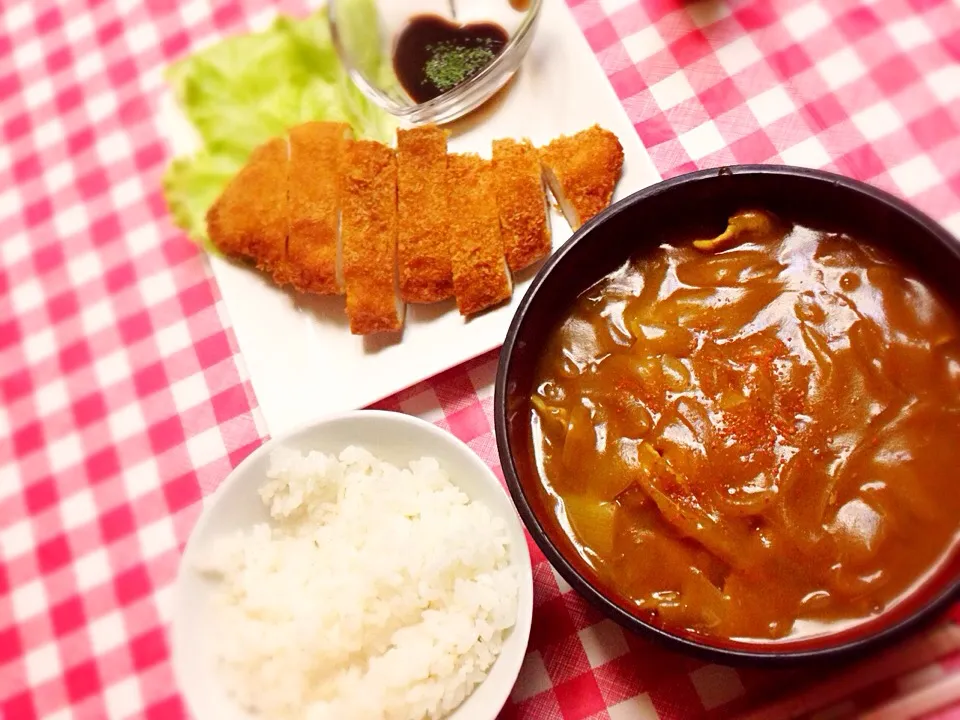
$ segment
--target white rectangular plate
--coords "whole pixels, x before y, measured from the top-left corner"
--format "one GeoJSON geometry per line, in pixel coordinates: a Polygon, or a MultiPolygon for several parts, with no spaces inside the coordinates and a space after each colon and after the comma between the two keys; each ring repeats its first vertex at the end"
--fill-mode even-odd
{"type": "MultiPolygon", "coordinates": [[[[515,311],[534,273],[530,270],[517,277],[511,303],[465,322],[452,301],[426,306],[409,305],[402,340],[393,342],[350,335],[341,298],[303,297],[278,289],[257,273],[214,256],[211,265],[226,306],[264,418],[270,433],[280,433],[322,414],[361,408],[501,345],[515,311]]],[[[540,146],[561,134],[571,134],[597,123],[617,134],[625,151],[624,173],[616,191],[615,200],[660,180],[659,176],[594,55],[563,0],[544,0],[535,39],[509,90],[473,115],[458,121],[448,147],[453,152],[477,152],[489,158],[492,139],[500,137],[527,137],[540,146]]],[[[192,138],[183,121],[167,116],[164,128],[177,154],[191,151],[192,138]]],[[[554,249],[567,240],[572,233],[561,216],[551,209],[554,249]]]]}

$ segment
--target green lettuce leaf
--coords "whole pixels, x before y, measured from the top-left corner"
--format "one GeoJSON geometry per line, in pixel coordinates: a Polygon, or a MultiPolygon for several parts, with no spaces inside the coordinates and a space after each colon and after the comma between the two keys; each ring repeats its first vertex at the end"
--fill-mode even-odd
{"type": "MultiPolygon", "coordinates": [[[[281,16],[264,32],[233,36],[169,66],[166,75],[177,103],[200,137],[202,148],[193,156],[174,159],[163,178],[164,195],[174,220],[192,239],[211,250],[205,227],[205,212],[256,146],[298,124],[311,120],[348,121],[357,135],[388,142],[396,126],[394,118],[370,102],[352,82],[339,61],[331,39],[325,9],[301,20],[281,16]]],[[[340,6],[349,16],[352,29],[365,28],[371,35],[370,47],[379,47],[376,12],[372,0],[352,0],[340,6]]],[[[389,65],[378,52],[365,62],[389,65]]]]}

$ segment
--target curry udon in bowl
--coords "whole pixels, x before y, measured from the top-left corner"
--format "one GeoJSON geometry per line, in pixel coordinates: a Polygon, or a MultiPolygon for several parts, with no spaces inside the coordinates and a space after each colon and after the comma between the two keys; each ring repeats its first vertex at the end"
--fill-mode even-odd
{"type": "MultiPolygon", "coordinates": [[[[953,300],[909,253],[910,236],[879,237],[864,222],[842,223],[843,208],[826,211],[765,197],[759,191],[705,205],[705,222],[617,223],[619,254],[597,247],[609,265],[559,301],[542,281],[525,300],[559,305],[535,341],[512,353],[530,308],[521,308],[501,363],[504,414],[500,448],[509,447],[508,477],[536,538],[560,554],[578,581],[638,622],[696,643],[749,652],[768,647],[801,653],[833,637],[854,640],[879,632],[885,619],[903,622],[934,584],[955,573],[960,512],[960,315],[953,300]]],[[[603,246],[603,220],[585,231],[603,246]]],[[[721,186],[737,179],[714,177],[721,186]]]]}

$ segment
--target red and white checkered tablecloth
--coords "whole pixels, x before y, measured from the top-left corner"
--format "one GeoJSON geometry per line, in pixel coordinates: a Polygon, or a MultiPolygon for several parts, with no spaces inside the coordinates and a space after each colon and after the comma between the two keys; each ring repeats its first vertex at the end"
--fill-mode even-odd
{"type": "MultiPolygon", "coordinates": [[[[170,591],[182,547],[206,496],[265,435],[227,314],[204,258],[169,222],[158,185],[168,155],[156,119],[164,66],[201,42],[247,28],[279,5],[262,0],[0,0],[0,548],[0,718],[7,720],[86,718],[180,718],[187,714],[173,682],[165,627],[170,619],[170,591]]],[[[781,162],[833,169],[902,194],[960,234],[960,7],[955,0],[639,0],[568,1],[659,171],[666,177],[699,167],[738,162],[781,162]]],[[[505,718],[718,718],[738,716],[780,698],[753,718],[808,717],[815,705],[828,706],[829,717],[842,717],[960,670],[960,628],[950,621],[856,667],[804,674],[723,668],[664,652],[606,622],[569,590],[531,544],[536,564],[536,607],[529,654],[505,718]]],[[[491,424],[494,357],[487,355],[381,404],[428,417],[468,442],[492,466],[498,466],[491,424]]],[[[278,9],[304,12],[296,1],[278,9]]],[[[956,707],[937,717],[960,717],[956,707]]]]}

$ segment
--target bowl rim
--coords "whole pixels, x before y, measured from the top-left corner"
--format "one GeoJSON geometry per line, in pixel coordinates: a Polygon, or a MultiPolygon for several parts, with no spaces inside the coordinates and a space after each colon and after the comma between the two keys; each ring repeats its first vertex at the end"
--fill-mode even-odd
{"type": "Polygon", "coordinates": [[[606,208],[580,228],[545,261],[528,288],[515,313],[500,351],[494,391],[494,425],[498,452],[507,486],[520,516],[535,542],[566,582],[591,604],[626,629],[634,631],[670,649],[679,650],[709,661],[745,665],[789,665],[814,660],[838,661],[894,641],[918,626],[930,621],[960,596],[960,576],[954,578],[922,605],[898,621],[836,645],[822,644],[809,648],[778,649],[776,644],[756,644],[769,649],[754,649],[747,645],[727,646],[710,644],[661,628],[634,615],[610,599],[592,582],[575,568],[552,540],[530,504],[520,481],[511,451],[507,423],[507,384],[515,348],[521,336],[525,318],[547,278],[579,242],[585,241],[593,230],[614,216],[640,203],[684,185],[735,175],[749,175],[799,177],[844,188],[866,197],[909,219],[960,257],[960,241],[922,211],[890,193],[863,182],[828,171],[785,165],[746,164],[710,168],[686,173],[654,184],[633,193],[606,208]]]}
{"type": "Polygon", "coordinates": [[[350,59],[350,55],[344,43],[337,19],[335,0],[328,2],[327,20],[335,50],[339,59],[351,80],[369,100],[393,116],[418,124],[430,122],[448,122],[468,112],[492,97],[506,82],[510,76],[505,77],[501,83],[493,81],[505,64],[514,58],[516,48],[524,43],[535,28],[541,12],[543,0],[529,0],[529,7],[525,10],[523,19],[500,53],[477,73],[453,88],[425,102],[400,105],[369,80],[366,76],[350,59]],[[455,107],[487,84],[492,88],[480,101],[468,104],[468,108],[450,115],[447,109],[455,107]]]}
{"type": "MultiPolygon", "coordinates": [[[[201,510],[181,550],[176,573],[171,588],[171,611],[166,633],[170,648],[170,657],[175,687],[181,694],[187,707],[196,714],[196,697],[186,689],[191,685],[183,681],[184,664],[181,658],[188,650],[179,640],[183,634],[177,630],[184,616],[181,610],[187,574],[193,571],[189,562],[197,553],[197,539],[206,534],[217,507],[226,495],[229,487],[237,484],[257,461],[293,438],[328,424],[360,418],[377,418],[413,426],[428,436],[456,447],[474,463],[487,482],[503,491],[503,486],[496,474],[468,444],[455,435],[422,418],[400,411],[362,408],[354,410],[323,414],[266,439],[235,466],[212,492],[201,501],[201,510]]],[[[506,703],[518,678],[529,647],[533,610],[533,567],[526,541],[518,550],[520,554],[517,617],[510,633],[519,633],[518,649],[513,657],[507,658],[502,650],[495,661],[508,658],[506,674],[491,706],[491,718],[496,717],[506,703]],[[528,586],[530,602],[524,603],[524,586],[528,586]]],[[[514,509],[514,516],[507,523],[516,523],[519,535],[525,539],[524,524],[519,520],[510,493],[505,492],[506,500],[514,509]]],[[[489,670],[487,677],[466,696],[464,703],[490,677],[489,670]]],[[[462,708],[462,704],[451,713],[452,720],[462,708]]]]}

